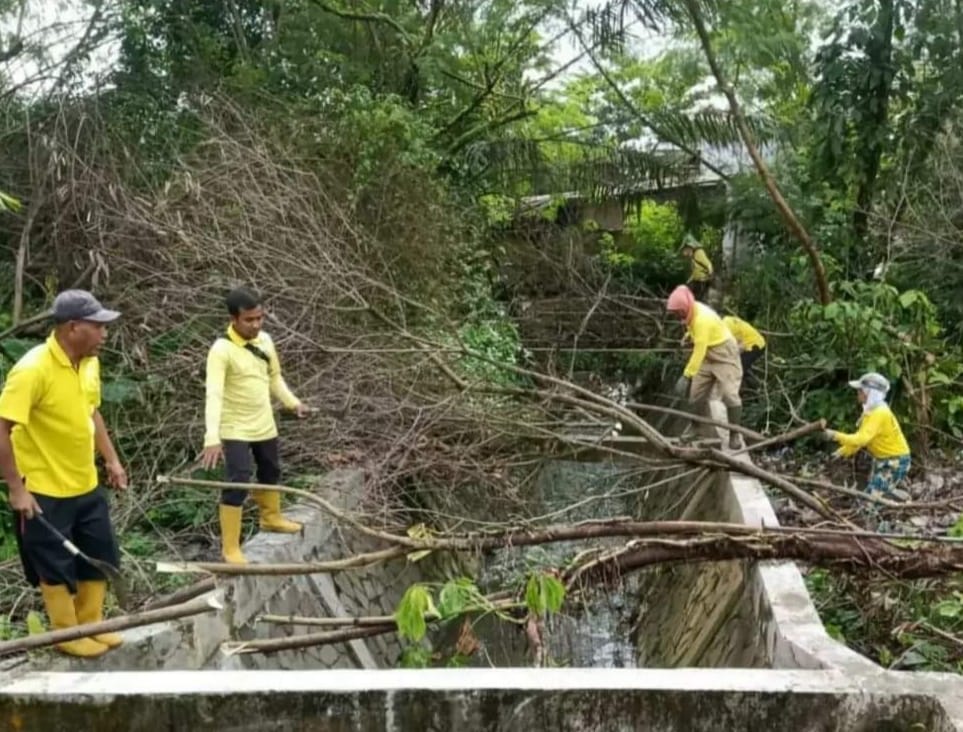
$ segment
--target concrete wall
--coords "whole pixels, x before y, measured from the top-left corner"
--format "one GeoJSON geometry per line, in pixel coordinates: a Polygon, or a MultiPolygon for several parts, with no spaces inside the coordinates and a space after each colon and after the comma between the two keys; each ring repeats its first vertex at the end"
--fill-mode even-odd
{"type": "MultiPolygon", "coordinates": [[[[729,561],[665,567],[651,571],[652,578],[640,597],[645,626],[637,635],[637,643],[644,666],[690,667],[694,666],[810,669],[841,668],[871,672],[879,667],[828,636],[807,591],[798,567],[794,563],[729,561]]],[[[741,523],[762,526],[779,525],[761,485],[756,480],[722,472],[715,479],[699,486],[676,485],[676,496],[684,496],[673,518],[741,523]]]]}
{"type": "Polygon", "coordinates": [[[681,670],[555,669],[442,669],[419,671],[311,671],[34,674],[0,686],[0,720],[13,730],[96,730],[100,732],[144,732],[158,730],[202,732],[260,732],[279,730],[342,732],[477,731],[626,732],[729,732],[736,730],[767,732],[893,732],[917,729],[938,732],[963,729],[959,705],[963,690],[959,677],[935,674],[885,674],[868,686],[863,679],[826,671],[681,670]]]}

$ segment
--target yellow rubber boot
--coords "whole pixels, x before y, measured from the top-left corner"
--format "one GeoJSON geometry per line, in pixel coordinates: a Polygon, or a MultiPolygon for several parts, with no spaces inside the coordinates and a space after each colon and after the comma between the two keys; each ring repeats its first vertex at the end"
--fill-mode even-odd
{"type": "MultiPolygon", "coordinates": [[[[107,586],[106,581],[99,580],[79,581],[77,585],[77,593],[74,598],[77,620],[79,624],[101,622],[103,618],[103,610],[107,586]]],[[[115,648],[121,645],[124,639],[117,633],[103,633],[92,636],[94,640],[105,645],[109,648],[115,648]]]]}
{"type": "MultiPolygon", "coordinates": [[[[71,628],[78,625],[73,597],[66,585],[47,585],[41,583],[40,587],[46,609],[51,625],[55,629],[71,628]]],[[[107,646],[91,638],[82,638],[76,640],[68,641],[57,644],[57,649],[66,654],[79,657],[92,658],[100,656],[109,651],[107,646]]]]}
{"type": "Polygon", "coordinates": [[[302,529],[302,524],[287,519],[282,515],[280,507],[280,492],[271,490],[253,490],[254,501],[258,505],[260,513],[260,528],[265,531],[280,533],[299,533],[302,529]]]}
{"type": "Polygon", "coordinates": [[[242,552],[240,546],[242,507],[219,504],[219,515],[222,550],[222,556],[225,562],[236,564],[246,564],[247,561],[242,552]]]}

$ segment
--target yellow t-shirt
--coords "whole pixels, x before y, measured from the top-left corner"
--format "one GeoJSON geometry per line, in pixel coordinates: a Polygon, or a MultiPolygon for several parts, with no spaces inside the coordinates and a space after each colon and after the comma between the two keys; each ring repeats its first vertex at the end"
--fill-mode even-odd
{"type": "Polygon", "coordinates": [[[725,316],[722,320],[740,345],[742,349],[747,351],[756,348],[762,349],[766,347],[766,342],[764,337],[751,325],[747,322],[735,316],[725,316]]]}
{"type": "Polygon", "coordinates": [[[76,370],[52,333],[45,343],[30,350],[13,367],[0,394],[0,417],[15,424],[12,433],[13,450],[18,469],[30,492],[53,497],[71,497],[85,494],[96,488],[98,480],[95,463],[94,412],[100,406],[101,396],[99,360],[95,357],[83,359],[76,370]]]}
{"type": "Polygon", "coordinates": [[[703,303],[694,302],[692,316],[686,325],[688,333],[693,343],[693,351],[683,373],[688,377],[693,377],[699,370],[705,357],[707,349],[721,344],[733,337],[722,320],[714,310],[703,303]]]}
{"type": "Polygon", "coordinates": [[[897,420],[888,405],[881,404],[862,416],[857,432],[852,434],[836,432],[835,439],[840,446],[838,451],[841,456],[848,457],[853,455],[864,446],[875,459],[898,457],[910,454],[910,449],[897,420]]]}
{"type": "Polygon", "coordinates": [[[275,397],[287,407],[293,409],[300,404],[283,379],[277,352],[269,335],[262,331],[254,340],[246,341],[230,326],[226,338],[219,338],[209,350],[206,371],[205,446],[219,445],[223,439],[253,442],[270,439],[277,436],[277,429],[272,409],[271,396],[275,397]],[[268,356],[269,363],[246,348],[247,343],[252,345],[268,356]]]}
{"type": "Polygon", "coordinates": [[[689,281],[706,281],[713,275],[713,267],[711,261],[702,247],[694,249],[691,261],[691,271],[689,281]]]}

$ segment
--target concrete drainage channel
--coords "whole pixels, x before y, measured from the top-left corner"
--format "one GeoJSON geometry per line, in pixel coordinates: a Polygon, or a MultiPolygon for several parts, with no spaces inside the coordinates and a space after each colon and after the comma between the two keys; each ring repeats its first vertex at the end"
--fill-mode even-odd
{"type": "MultiPolygon", "coordinates": [[[[638,598],[643,621],[636,638],[638,657],[648,668],[529,668],[393,670],[400,648],[392,635],[269,655],[224,654],[222,642],[312,632],[311,628],[254,623],[261,613],[319,616],[391,614],[405,589],[419,579],[417,565],[397,562],[363,572],[290,578],[248,577],[223,582],[213,593],[225,606],[219,613],[127,632],[124,646],[96,661],[81,664],[47,656],[6,669],[0,677],[0,718],[10,730],[95,729],[99,732],[122,730],[594,730],[963,730],[963,680],[953,675],[885,671],[826,636],[796,566],[790,563],[707,563],[655,571],[638,598]]],[[[724,475],[688,495],[681,479],[638,508],[644,518],[671,498],[678,517],[772,525],[777,522],[762,487],[753,479],[724,475]]],[[[251,560],[277,562],[327,558],[373,548],[334,527],[314,508],[300,505],[293,513],[307,525],[303,536],[258,535],[244,547],[251,560]]],[[[329,474],[322,487],[326,497],[349,509],[360,493],[361,475],[347,471],[329,474]]]]}

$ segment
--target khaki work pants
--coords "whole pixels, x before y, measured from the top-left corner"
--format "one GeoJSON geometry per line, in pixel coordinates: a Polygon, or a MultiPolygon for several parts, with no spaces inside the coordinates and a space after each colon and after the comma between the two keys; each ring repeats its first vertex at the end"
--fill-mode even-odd
{"type": "Polygon", "coordinates": [[[735,340],[731,338],[721,344],[708,348],[702,364],[696,375],[692,378],[689,397],[692,404],[706,403],[711,398],[719,398],[728,407],[739,407],[742,403],[739,393],[743,374],[739,348],[735,340]]]}

